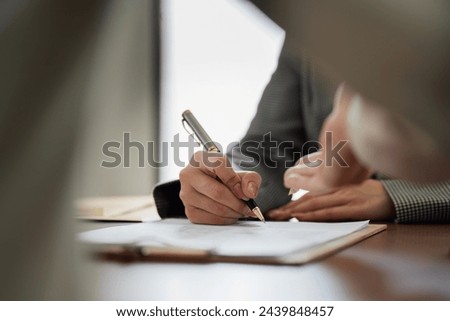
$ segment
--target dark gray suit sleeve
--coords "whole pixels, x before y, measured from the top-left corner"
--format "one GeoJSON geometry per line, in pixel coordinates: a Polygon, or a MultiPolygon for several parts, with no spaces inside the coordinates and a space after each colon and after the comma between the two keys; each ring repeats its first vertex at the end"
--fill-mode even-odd
{"type": "Polygon", "coordinates": [[[277,68],[263,93],[256,115],[252,121],[247,133],[238,146],[227,152],[235,165],[244,170],[250,170],[258,172],[262,177],[262,184],[259,195],[256,200],[263,213],[286,203],[290,200],[287,189],[283,185],[283,174],[287,168],[293,166],[298,158],[303,155],[317,150],[317,140],[322,122],[331,108],[331,99],[324,99],[322,94],[317,91],[317,86],[312,84],[312,75],[308,64],[304,61],[300,64],[289,56],[287,52],[282,50],[277,68]]]}

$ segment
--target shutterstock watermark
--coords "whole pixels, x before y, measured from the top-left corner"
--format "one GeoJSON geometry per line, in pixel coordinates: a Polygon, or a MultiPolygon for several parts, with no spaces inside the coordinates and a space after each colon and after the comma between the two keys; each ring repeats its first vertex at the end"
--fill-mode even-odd
{"type": "MultiPolygon", "coordinates": [[[[293,141],[280,141],[272,138],[272,133],[268,132],[262,136],[261,141],[249,140],[231,143],[224,148],[219,143],[215,143],[221,151],[226,151],[229,161],[225,165],[231,167],[233,163],[240,167],[248,169],[264,166],[269,168],[286,167],[292,166],[302,156],[305,166],[316,167],[321,165],[332,166],[335,161],[338,166],[345,167],[349,166],[340,153],[349,141],[339,141],[334,144],[332,132],[325,132],[325,147],[319,141],[307,141],[300,147],[293,141]],[[315,152],[319,150],[325,151],[319,155],[315,152]]],[[[201,163],[192,157],[199,148],[199,144],[189,135],[186,140],[181,140],[179,134],[175,134],[171,142],[164,141],[159,143],[152,141],[143,142],[132,140],[131,133],[124,131],[122,141],[107,141],[102,146],[103,159],[100,165],[105,168],[115,168],[119,167],[130,168],[132,158],[136,160],[138,168],[151,167],[158,168],[168,166],[171,161],[177,166],[183,168],[188,164],[192,166],[199,167],[201,163]],[[188,159],[180,159],[187,153],[188,159]]],[[[209,153],[205,152],[202,158],[204,165],[210,167],[223,166],[221,159],[217,153],[209,153]]]]}

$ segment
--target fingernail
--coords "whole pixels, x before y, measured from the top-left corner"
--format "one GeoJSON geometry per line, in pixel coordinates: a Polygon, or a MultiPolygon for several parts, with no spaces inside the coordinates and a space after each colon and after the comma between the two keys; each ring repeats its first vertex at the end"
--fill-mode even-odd
{"type": "Polygon", "coordinates": [[[235,194],[239,199],[243,199],[245,197],[242,191],[241,184],[242,183],[238,183],[234,185],[233,190],[235,194]]]}
{"type": "Polygon", "coordinates": [[[249,182],[248,187],[248,189],[251,195],[250,194],[251,198],[257,197],[256,196],[257,190],[256,192],[257,186],[256,188],[256,183],[252,182],[249,182]]]}

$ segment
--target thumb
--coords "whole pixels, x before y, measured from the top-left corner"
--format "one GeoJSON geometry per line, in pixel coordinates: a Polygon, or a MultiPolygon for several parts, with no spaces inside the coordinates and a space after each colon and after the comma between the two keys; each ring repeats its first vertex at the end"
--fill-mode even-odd
{"type": "Polygon", "coordinates": [[[259,173],[248,171],[244,171],[246,172],[238,172],[239,177],[240,175],[241,180],[242,190],[244,194],[247,198],[254,198],[257,196],[262,180],[262,179],[259,173]]]}

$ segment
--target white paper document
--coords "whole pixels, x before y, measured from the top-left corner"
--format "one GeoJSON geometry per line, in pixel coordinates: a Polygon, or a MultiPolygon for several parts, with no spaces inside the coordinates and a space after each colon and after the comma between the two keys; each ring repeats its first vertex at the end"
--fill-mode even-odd
{"type": "Polygon", "coordinates": [[[338,223],[283,222],[274,222],[240,221],[233,225],[224,226],[191,224],[187,219],[166,219],[159,221],[134,224],[91,231],[79,234],[79,240],[90,244],[107,245],[126,245],[132,247],[143,247],[203,250],[213,255],[241,257],[270,257],[287,255],[341,238],[368,226],[369,221],[365,221],[338,223]]]}

